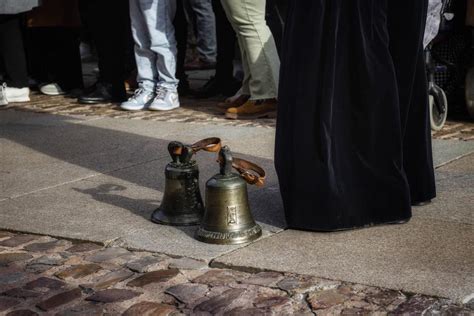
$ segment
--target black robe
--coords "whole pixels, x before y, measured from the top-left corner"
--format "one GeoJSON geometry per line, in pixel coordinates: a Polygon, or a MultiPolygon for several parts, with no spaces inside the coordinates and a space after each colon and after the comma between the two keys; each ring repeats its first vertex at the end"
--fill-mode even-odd
{"type": "Polygon", "coordinates": [[[432,199],[435,195],[435,190],[427,100],[427,87],[422,44],[426,15],[427,0],[290,0],[283,45],[278,116],[276,136],[275,161],[288,227],[298,229],[328,231],[346,229],[408,220],[411,216],[411,204],[432,199]]]}

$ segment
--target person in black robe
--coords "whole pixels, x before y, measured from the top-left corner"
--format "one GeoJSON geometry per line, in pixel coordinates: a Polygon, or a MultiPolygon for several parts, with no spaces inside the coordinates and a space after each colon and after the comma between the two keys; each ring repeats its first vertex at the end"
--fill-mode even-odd
{"type": "Polygon", "coordinates": [[[275,155],[275,164],[280,183],[287,223],[290,228],[318,231],[332,231],[350,229],[382,224],[407,222],[411,217],[411,205],[428,201],[435,197],[435,189],[428,110],[428,99],[422,42],[426,17],[427,0],[295,0],[290,1],[283,44],[275,155]]]}

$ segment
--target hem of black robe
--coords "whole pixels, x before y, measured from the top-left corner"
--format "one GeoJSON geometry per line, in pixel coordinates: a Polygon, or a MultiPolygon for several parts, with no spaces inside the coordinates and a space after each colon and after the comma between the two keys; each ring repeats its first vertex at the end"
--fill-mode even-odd
{"type": "Polygon", "coordinates": [[[298,225],[292,225],[288,224],[286,229],[298,230],[312,232],[319,232],[326,233],[337,232],[341,232],[371,228],[380,227],[378,226],[400,225],[405,224],[409,222],[412,216],[407,217],[409,218],[405,218],[393,220],[377,222],[374,222],[358,226],[340,227],[336,228],[332,228],[305,227],[298,225]]]}

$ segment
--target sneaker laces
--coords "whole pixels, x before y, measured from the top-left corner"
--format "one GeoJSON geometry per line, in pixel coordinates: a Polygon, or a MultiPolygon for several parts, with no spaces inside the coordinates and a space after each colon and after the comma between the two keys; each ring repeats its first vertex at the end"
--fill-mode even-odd
{"type": "Polygon", "coordinates": [[[164,100],[168,91],[167,90],[166,88],[162,87],[158,87],[156,90],[156,94],[155,98],[160,100],[164,100]]]}
{"type": "Polygon", "coordinates": [[[1,92],[5,92],[6,88],[7,88],[7,84],[6,83],[2,83],[4,84],[0,85],[0,90],[1,92]]]}
{"type": "Polygon", "coordinates": [[[144,91],[143,88],[139,88],[135,90],[133,95],[127,100],[131,101],[137,101],[138,98],[143,92],[144,91]]]}

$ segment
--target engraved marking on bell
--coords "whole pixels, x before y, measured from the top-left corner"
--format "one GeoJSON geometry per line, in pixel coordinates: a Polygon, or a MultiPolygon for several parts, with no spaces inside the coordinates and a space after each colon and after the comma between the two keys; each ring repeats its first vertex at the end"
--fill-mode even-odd
{"type": "Polygon", "coordinates": [[[258,224],[252,227],[252,228],[245,230],[233,232],[224,232],[226,233],[221,232],[209,231],[202,228],[201,227],[198,231],[198,236],[203,237],[208,239],[223,240],[232,240],[242,238],[250,237],[261,234],[261,228],[258,224]]]}
{"type": "Polygon", "coordinates": [[[228,206],[227,209],[228,219],[228,223],[229,225],[233,224],[237,224],[237,206],[228,206]]]}

